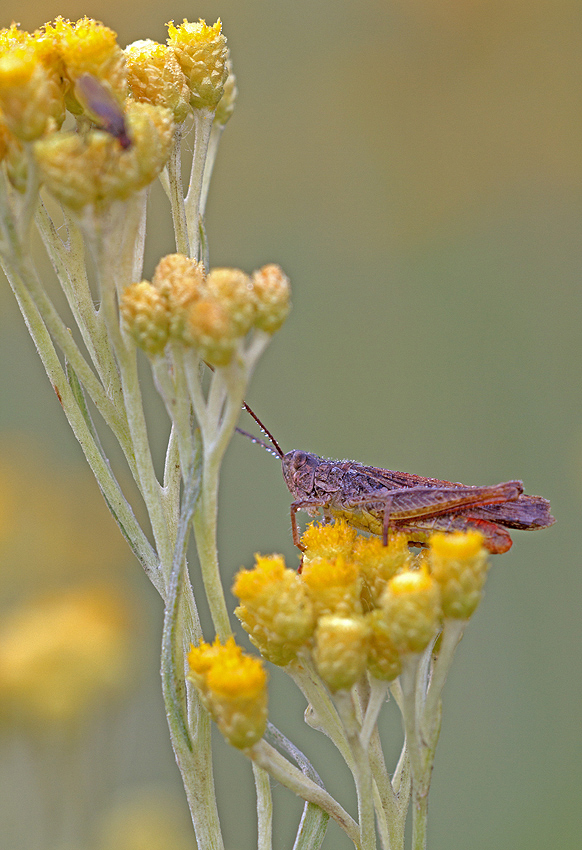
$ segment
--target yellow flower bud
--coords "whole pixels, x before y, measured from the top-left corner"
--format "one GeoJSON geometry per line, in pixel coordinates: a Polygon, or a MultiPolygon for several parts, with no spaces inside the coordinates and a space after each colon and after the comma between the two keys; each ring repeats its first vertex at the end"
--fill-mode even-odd
{"type": "Polygon", "coordinates": [[[369,629],[365,618],[360,616],[345,617],[334,615],[324,615],[319,618],[315,634],[313,655],[318,673],[332,691],[351,688],[361,677],[365,671],[368,652],[368,641],[369,629]]]}
{"type": "Polygon", "coordinates": [[[335,614],[343,616],[349,616],[362,613],[360,597],[361,589],[361,579],[356,565],[339,556],[332,560],[320,558],[315,558],[303,566],[301,577],[309,591],[317,616],[325,614],[335,614]]]}
{"type": "Polygon", "coordinates": [[[236,83],[236,77],[232,70],[232,63],[229,56],[226,63],[228,75],[224,84],[224,89],[223,94],[217,106],[214,121],[218,125],[223,126],[228,122],[234,110],[236,99],[238,95],[238,91],[236,83]]]}
{"type": "Polygon", "coordinates": [[[64,96],[59,77],[52,68],[46,66],[42,60],[42,55],[33,38],[29,37],[28,42],[10,46],[0,56],[0,107],[5,124],[16,137],[23,141],[32,141],[60,127],[65,116],[64,96]]]}
{"type": "Polygon", "coordinates": [[[169,317],[166,300],[160,292],[146,280],[127,286],[120,300],[120,311],[126,328],[137,344],[141,348],[150,356],[154,356],[162,352],[168,340],[169,328],[169,317]]]}
{"type": "Polygon", "coordinates": [[[167,43],[174,51],[179,64],[187,79],[191,94],[191,104],[194,108],[215,110],[223,94],[224,86],[228,73],[226,39],[221,31],[222,26],[220,20],[210,27],[202,20],[194,24],[185,19],[177,28],[172,21],[168,25],[169,36],[167,43]]]}
{"type": "Polygon", "coordinates": [[[251,328],[255,314],[256,306],[256,300],[250,276],[239,269],[231,268],[214,268],[209,273],[206,281],[207,293],[218,300],[228,313],[231,319],[235,333],[239,336],[244,336],[251,328]]]}
{"type": "Polygon", "coordinates": [[[441,588],[441,603],[444,616],[459,619],[468,619],[475,610],[480,602],[489,564],[488,552],[483,546],[483,536],[474,531],[466,533],[444,534],[431,535],[429,557],[431,573],[441,588]]]}
{"type": "Polygon", "coordinates": [[[236,344],[237,336],[230,316],[227,311],[217,299],[205,296],[192,305],[187,314],[184,329],[184,340],[198,349],[202,358],[211,365],[219,367],[228,365],[232,359],[236,344]]]}
{"type": "Polygon", "coordinates": [[[304,567],[315,558],[320,558],[331,560],[340,555],[345,558],[350,558],[357,538],[357,531],[342,518],[331,523],[319,524],[315,522],[308,524],[301,538],[301,542],[304,547],[303,562],[304,567]]]}
{"type": "Polygon", "coordinates": [[[278,555],[267,557],[256,555],[256,567],[252,570],[239,570],[232,590],[242,603],[235,612],[253,643],[265,658],[280,666],[287,664],[296,657],[298,650],[311,638],[315,625],[315,618],[312,604],[305,586],[295,571],[286,568],[283,557],[278,555]]]}
{"type": "Polygon", "coordinates": [[[391,681],[398,677],[401,671],[401,664],[400,655],[390,635],[390,631],[384,613],[381,609],[375,609],[365,616],[370,630],[368,645],[368,660],[367,667],[371,675],[379,679],[391,681]]]}
{"type": "Polygon", "coordinates": [[[204,266],[200,263],[182,254],[169,254],[162,258],[157,265],[151,282],[160,292],[166,300],[170,324],[170,335],[174,340],[188,344],[192,344],[191,338],[185,334],[185,330],[189,308],[205,294],[205,282],[206,278],[204,266]]]}
{"type": "Polygon", "coordinates": [[[252,278],[257,301],[257,312],[255,320],[256,327],[269,333],[273,333],[279,329],[285,320],[290,310],[290,290],[289,279],[277,264],[269,264],[254,272],[252,278]]]}
{"type": "Polygon", "coordinates": [[[401,653],[410,652],[421,652],[435,635],[439,627],[441,615],[439,586],[425,569],[402,572],[393,577],[389,582],[382,596],[381,603],[390,638],[401,653]]]}
{"type": "Polygon", "coordinates": [[[190,110],[190,91],[186,78],[179,65],[173,50],[167,46],[148,39],[134,42],[126,47],[124,53],[127,65],[127,79],[132,95],[135,100],[163,106],[171,110],[175,121],[178,125],[183,122],[190,110]]]}
{"type": "Polygon", "coordinates": [[[189,676],[199,690],[204,703],[223,734],[234,747],[245,749],[252,746],[264,735],[267,719],[267,705],[266,672],[260,660],[244,653],[231,636],[223,646],[217,638],[212,646],[203,642],[199,646],[191,648],[188,658],[191,672],[189,676]]]}
{"type": "Polygon", "coordinates": [[[64,73],[70,84],[70,90],[67,96],[67,107],[78,115],[82,110],[73,93],[74,82],[82,75],[89,74],[98,79],[118,100],[121,105],[127,94],[127,86],[124,55],[116,40],[116,33],[98,21],[85,17],[74,23],[59,17],[53,23],[44,25],[46,34],[53,37],[58,45],[58,49],[64,64],[64,73]]]}
{"type": "Polygon", "coordinates": [[[115,200],[124,200],[150,183],[161,171],[169,155],[173,133],[173,123],[169,111],[149,104],[133,103],[128,105],[126,121],[132,144],[126,151],[120,146],[118,140],[108,133],[100,130],[90,131],[84,138],[76,133],[58,133],[36,142],[34,150],[41,177],[51,192],[66,206],[78,210],[89,204],[105,207],[115,200]]]}
{"type": "Polygon", "coordinates": [[[357,536],[352,557],[354,562],[358,567],[363,578],[362,593],[362,601],[365,611],[378,606],[387,581],[400,571],[410,567],[412,560],[406,535],[400,534],[392,534],[388,541],[388,545],[384,546],[380,538],[357,536]]]}

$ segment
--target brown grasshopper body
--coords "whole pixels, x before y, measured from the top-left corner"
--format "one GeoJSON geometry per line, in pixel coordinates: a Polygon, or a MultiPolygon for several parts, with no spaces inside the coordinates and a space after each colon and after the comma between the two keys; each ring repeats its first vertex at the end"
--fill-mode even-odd
{"type": "Polygon", "coordinates": [[[512,541],[507,528],[526,530],[544,528],[553,524],[549,502],[541,497],[523,494],[523,482],[516,480],[489,486],[472,486],[364,465],[350,460],[336,461],[298,450],[285,453],[249,407],[244,405],[270,440],[275,450],[246,432],[240,431],[280,458],[285,482],[294,499],[291,505],[292,540],[299,549],[303,549],[296,520],[296,511],[303,510],[313,516],[321,512],[326,519],[342,518],[355,527],[381,536],[386,546],[390,530],[407,533],[411,544],[424,545],[431,533],[476,530],[482,533],[485,545],[491,553],[503,553],[511,547],[512,541]]]}

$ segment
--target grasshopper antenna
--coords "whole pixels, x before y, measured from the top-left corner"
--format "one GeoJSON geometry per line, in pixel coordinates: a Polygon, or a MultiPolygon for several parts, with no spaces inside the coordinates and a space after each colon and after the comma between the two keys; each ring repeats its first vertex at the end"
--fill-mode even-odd
{"type": "Polygon", "coordinates": [[[284,453],[278,443],[247,403],[243,401],[243,406],[255,421],[258,425],[262,432],[270,441],[275,451],[269,445],[245,431],[239,428],[236,428],[237,431],[247,437],[253,442],[260,445],[272,454],[283,460],[284,453]]]}

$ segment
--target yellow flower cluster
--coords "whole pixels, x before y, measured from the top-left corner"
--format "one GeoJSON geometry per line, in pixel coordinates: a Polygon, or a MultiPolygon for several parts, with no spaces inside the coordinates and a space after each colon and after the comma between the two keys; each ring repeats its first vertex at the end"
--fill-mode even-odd
{"type": "Polygon", "coordinates": [[[385,548],[379,539],[360,536],[343,519],[327,525],[310,524],[302,538],[305,549],[301,574],[286,568],[282,556],[256,557],[255,569],[239,571],[232,590],[241,602],[236,613],[252,641],[266,659],[280,665],[286,665],[304,654],[310,654],[321,677],[332,691],[349,688],[368,670],[372,676],[390,681],[399,675],[403,655],[422,652],[439,632],[444,617],[468,619],[480,600],[488,566],[488,556],[480,533],[433,534],[429,541],[429,550],[412,556],[406,535],[394,535],[385,548]]]}
{"type": "Polygon", "coordinates": [[[223,645],[217,637],[213,644],[202,643],[196,647],[192,646],[188,656],[190,671],[189,678],[199,690],[203,703],[229,742],[234,746],[241,749],[249,748],[264,735],[267,719],[267,674],[260,660],[244,653],[231,636],[223,645]]]}
{"type": "Polygon", "coordinates": [[[267,329],[272,333],[282,324],[290,308],[289,295],[289,282],[279,266],[271,265],[262,268],[250,276],[236,268],[215,268],[207,274],[201,264],[180,254],[171,254],[161,259],[151,281],[136,282],[125,289],[120,302],[120,308],[126,328],[136,342],[148,355],[153,357],[161,353],[169,340],[198,349],[202,358],[213,366],[224,366],[230,362],[238,344],[253,327],[267,329]]]}
{"type": "MultiPolygon", "coordinates": [[[[21,144],[35,142],[33,151],[39,166],[40,177],[59,200],[77,211],[88,204],[104,205],[126,197],[148,184],[159,174],[170,154],[174,123],[181,124],[194,107],[215,110],[222,99],[229,70],[228,51],[220,22],[208,27],[205,22],[168,24],[170,36],[166,46],[152,41],[137,42],[122,51],[114,31],[87,16],[73,23],[60,17],[30,34],[14,24],[0,31],[0,156],[9,160],[8,175],[20,191],[26,183],[26,158],[21,144]],[[59,132],[68,110],[76,119],[78,132],[59,132]]],[[[236,87],[232,76],[221,111],[220,124],[224,124],[233,109],[236,87]]]]}

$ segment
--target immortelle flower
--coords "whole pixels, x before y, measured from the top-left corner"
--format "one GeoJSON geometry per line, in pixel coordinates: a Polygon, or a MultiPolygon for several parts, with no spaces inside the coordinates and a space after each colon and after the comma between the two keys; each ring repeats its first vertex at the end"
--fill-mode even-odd
{"type": "Polygon", "coordinates": [[[105,131],[93,130],[83,137],[74,132],[53,134],[35,143],[34,153],[41,178],[53,195],[69,208],[78,211],[89,204],[103,209],[116,200],[125,200],[152,182],[166,164],[173,139],[173,120],[169,110],[144,103],[128,103],[125,118],[132,145],[126,150],[121,147],[117,139],[105,131]]]}
{"type": "Polygon", "coordinates": [[[389,581],[381,599],[381,605],[390,638],[401,653],[421,653],[437,633],[441,619],[440,594],[439,586],[426,568],[412,570],[407,570],[396,575],[389,581]]]}
{"type": "Polygon", "coordinates": [[[318,673],[332,691],[351,688],[365,673],[368,657],[368,641],[370,629],[365,617],[356,615],[345,617],[331,614],[321,616],[318,620],[314,641],[313,656],[318,673]]]}
{"type": "Polygon", "coordinates": [[[172,21],[168,25],[169,36],[167,42],[174,52],[178,62],[187,79],[191,94],[191,104],[193,108],[215,110],[224,92],[224,85],[228,75],[226,39],[222,33],[222,25],[220,19],[210,26],[202,19],[195,23],[185,20],[177,27],[172,21]]]}
{"type": "Polygon", "coordinates": [[[484,548],[482,535],[476,531],[467,533],[443,534],[431,535],[429,559],[431,573],[440,586],[442,611],[444,616],[459,619],[468,619],[476,609],[482,597],[482,591],[486,578],[489,565],[488,551],[484,548]]]}
{"type": "Polygon", "coordinates": [[[253,570],[240,570],[237,574],[232,590],[242,603],[236,608],[235,613],[249,635],[251,641],[266,659],[278,665],[285,665],[295,658],[301,647],[305,645],[313,633],[315,625],[315,614],[308,590],[296,571],[286,568],[283,557],[279,555],[268,557],[256,555],[256,564],[253,570]]]}
{"type": "Polygon", "coordinates": [[[22,39],[10,38],[10,31],[4,31],[0,43],[0,113],[4,124],[17,139],[27,142],[38,139],[48,132],[58,129],[63,123],[65,116],[64,91],[58,71],[55,65],[45,60],[46,54],[45,46],[26,33],[22,39]]]}
{"type": "Polygon", "coordinates": [[[218,638],[212,645],[202,642],[197,647],[192,646],[188,656],[190,671],[189,678],[198,688],[203,702],[224,736],[234,746],[240,749],[247,749],[257,742],[265,733],[267,718],[267,674],[260,660],[244,653],[231,636],[223,645],[218,638]]]}
{"type": "Polygon", "coordinates": [[[173,50],[169,46],[147,39],[133,42],[125,48],[124,53],[126,61],[128,85],[135,100],[166,107],[171,110],[176,124],[181,124],[190,111],[190,91],[186,77],[180,67],[173,50]]]}

